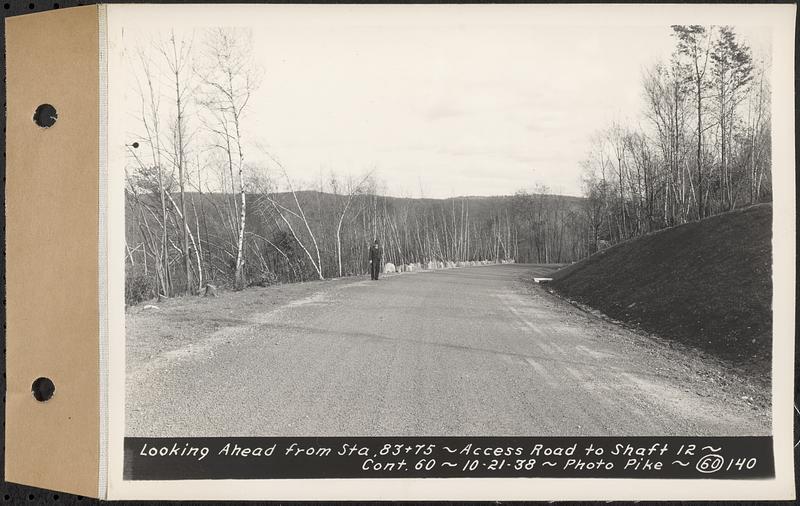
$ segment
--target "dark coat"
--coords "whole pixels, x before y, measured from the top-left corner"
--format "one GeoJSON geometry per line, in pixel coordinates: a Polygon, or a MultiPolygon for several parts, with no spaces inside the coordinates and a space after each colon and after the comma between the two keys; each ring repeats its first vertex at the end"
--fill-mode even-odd
{"type": "Polygon", "coordinates": [[[372,245],[369,249],[369,257],[370,261],[376,262],[380,262],[382,257],[382,248],[379,246],[372,245]]]}

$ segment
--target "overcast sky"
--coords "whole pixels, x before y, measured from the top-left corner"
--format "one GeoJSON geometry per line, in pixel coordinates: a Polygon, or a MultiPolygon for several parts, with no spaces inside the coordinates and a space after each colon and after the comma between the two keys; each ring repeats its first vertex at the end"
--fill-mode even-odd
{"type": "MultiPolygon", "coordinates": [[[[289,15],[251,17],[255,58],[263,73],[262,84],[251,100],[244,128],[249,141],[263,144],[282,161],[295,179],[309,181],[331,171],[356,175],[374,169],[390,195],[436,197],[509,194],[543,183],[556,193],[580,195],[580,162],[586,155],[592,135],[613,120],[640,121],[642,70],[669,54],[674,44],[669,26],[554,26],[512,16],[428,16],[409,10],[405,14],[383,17],[289,15]]],[[[759,52],[769,46],[769,31],[743,27],[739,30],[759,52]]]]}
{"type": "Polygon", "coordinates": [[[622,34],[611,29],[480,26],[467,27],[332,27],[312,33],[261,31],[255,38],[266,77],[251,109],[261,136],[289,167],[305,173],[317,170],[358,171],[375,167],[392,193],[438,197],[506,194],[541,183],[559,193],[580,194],[579,162],[586,152],[591,134],[615,117],[636,114],[640,100],[639,78],[642,66],[654,61],[671,43],[667,30],[631,29],[622,34]]]}

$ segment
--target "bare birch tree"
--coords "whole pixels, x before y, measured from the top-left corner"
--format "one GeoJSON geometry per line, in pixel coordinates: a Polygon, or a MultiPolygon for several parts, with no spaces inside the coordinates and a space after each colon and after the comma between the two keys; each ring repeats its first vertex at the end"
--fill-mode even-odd
{"type": "Polygon", "coordinates": [[[331,187],[334,195],[342,195],[343,197],[338,216],[336,231],[336,240],[338,271],[339,277],[343,276],[342,257],[342,246],[341,233],[345,217],[352,204],[357,196],[362,194],[369,185],[373,172],[371,171],[355,182],[351,177],[347,179],[344,188],[341,188],[341,184],[335,174],[331,176],[331,187]]]}
{"type": "Polygon", "coordinates": [[[263,149],[264,154],[270,159],[277,168],[291,195],[296,211],[280,203],[274,196],[271,185],[262,189],[260,196],[261,202],[268,203],[287,227],[297,243],[305,253],[314,268],[319,279],[324,279],[322,263],[319,245],[316,237],[310,226],[309,221],[301,204],[290,177],[282,163],[274,156],[263,149]],[[313,246],[314,254],[310,251],[310,247],[306,245],[292,224],[292,217],[301,221],[313,246]]]}
{"type": "MultiPolygon", "coordinates": [[[[159,48],[168,72],[174,103],[174,115],[171,126],[171,149],[169,154],[173,165],[177,170],[180,200],[176,204],[170,195],[168,197],[175,209],[182,226],[181,241],[180,246],[186,283],[185,288],[185,293],[195,293],[195,284],[189,251],[191,241],[197,254],[197,247],[187,218],[186,207],[186,166],[188,142],[187,115],[187,107],[195,90],[192,82],[191,67],[192,40],[181,37],[176,37],[175,32],[171,30],[167,43],[159,48]]],[[[202,269],[202,266],[197,255],[197,268],[199,273],[202,269]]]]}
{"type": "Polygon", "coordinates": [[[203,47],[203,64],[196,68],[203,85],[203,92],[200,101],[210,116],[206,125],[213,138],[212,145],[223,152],[232,183],[236,179],[238,186],[233,187],[239,198],[234,200],[233,207],[237,215],[236,224],[236,257],[234,265],[234,284],[237,289],[244,288],[245,235],[247,208],[245,177],[245,152],[242,119],[253,92],[258,88],[260,73],[252,58],[252,43],[248,32],[242,29],[216,28],[207,32],[203,47]]]}
{"type": "MultiPolygon", "coordinates": [[[[155,255],[155,271],[158,281],[158,296],[172,297],[172,284],[169,266],[167,216],[164,177],[164,169],[161,158],[162,152],[160,124],[161,102],[161,96],[154,73],[153,63],[141,47],[137,53],[140,72],[135,72],[137,89],[140,97],[140,119],[143,130],[140,140],[142,144],[146,145],[149,152],[150,162],[156,170],[158,195],[161,206],[161,232],[160,243],[157,245],[150,243],[155,255]]],[[[140,169],[146,165],[137,153],[139,142],[135,148],[133,144],[128,146],[128,151],[140,169]]]]}

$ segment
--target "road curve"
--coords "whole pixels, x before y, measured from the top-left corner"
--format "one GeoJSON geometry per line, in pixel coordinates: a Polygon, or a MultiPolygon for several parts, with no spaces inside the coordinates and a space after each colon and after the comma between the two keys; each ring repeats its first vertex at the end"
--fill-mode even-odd
{"type": "Polygon", "coordinates": [[[587,314],[525,281],[533,275],[545,275],[553,270],[547,266],[501,265],[387,275],[379,281],[362,280],[346,283],[318,283],[319,289],[307,296],[276,307],[250,307],[245,318],[212,333],[194,336],[193,345],[159,354],[129,354],[126,401],[126,436],[282,436],[493,435],[497,436],[638,435],[759,435],[771,433],[769,415],[710,383],[708,378],[720,377],[719,367],[685,350],[674,349],[587,314]]]}

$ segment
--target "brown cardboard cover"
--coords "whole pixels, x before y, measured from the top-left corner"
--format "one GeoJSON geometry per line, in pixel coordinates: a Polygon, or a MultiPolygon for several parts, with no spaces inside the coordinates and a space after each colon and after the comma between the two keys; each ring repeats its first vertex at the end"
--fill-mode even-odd
{"type": "Polygon", "coordinates": [[[6,19],[7,83],[6,290],[7,308],[6,480],[94,497],[98,494],[100,416],[99,411],[98,191],[99,175],[99,26],[97,5],[15,17],[6,19]],[[49,129],[40,128],[31,120],[37,105],[50,103],[57,109],[58,121],[49,129]],[[52,379],[56,388],[54,397],[46,402],[35,401],[31,391],[32,382],[41,375],[52,379]]]}

